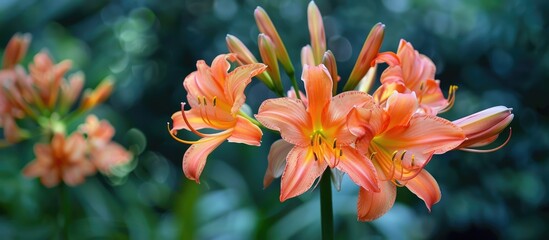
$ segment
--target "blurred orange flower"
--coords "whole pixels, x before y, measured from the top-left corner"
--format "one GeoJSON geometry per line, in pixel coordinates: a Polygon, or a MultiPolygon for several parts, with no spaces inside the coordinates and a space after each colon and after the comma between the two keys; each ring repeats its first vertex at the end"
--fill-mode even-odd
{"type": "Polygon", "coordinates": [[[96,170],[93,164],[86,158],[86,145],[84,137],[80,133],[76,132],[67,138],[63,134],[59,133],[54,134],[50,144],[35,144],[34,149],[36,159],[29,163],[23,170],[23,174],[28,177],[39,177],[43,185],[47,187],[53,187],[57,185],[62,181],[70,186],[78,185],[85,181],[85,177],[94,174],[96,170]]]}

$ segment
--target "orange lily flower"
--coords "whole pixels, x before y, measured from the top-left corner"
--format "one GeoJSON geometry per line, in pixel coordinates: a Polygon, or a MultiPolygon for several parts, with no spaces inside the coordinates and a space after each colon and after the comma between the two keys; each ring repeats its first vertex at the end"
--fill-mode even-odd
{"type": "Polygon", "coordinates": [[[431,115],[437,115],[437,113],[445,111],[452,107],[457,86],[450,86],[448,99],[445,99],[440,88],[440,81],[435,79],[436,68],[433,62],[427,56],[420,54],[414,49],[412,45],[404,40],[401,40],[399,46],[396,56],[399,59],[390,59],[395,57],[394,54],[381,54],[382,61],[389,62],[389,67],[381,74],[381,80],[382,86],[379,87],[373,95],[377,102],[381,103],[385,103],[388,98],[395,90],[401,93],[415,92],[418,99],[419,107],[419,111],[431,115]]]}
{"type": "Polygon", "coordinates": [[[442,118],[431,115],[417,114],[418,102],[414,92],[404,94],[395,92],[387,99],[387,104],[384,109],[375,104],[366,104],[362,107],[354,108],[348,116],[348,127],[353,134],[358,137],[356,148],[370,159],[376,167],[380,183],[381,192],[373,192],[363,188],[360,189],[358,201],[358,220],[373,220],[381,216],[392,207],[396,194],[396,186],[405,186],[422,199],[429,208],[440,199],[440,190],[436,181],[424,168],[434,154],[441,154],[453,149],[464,141],[465,136],[461,128],[442,118]]]}
{"type": "Polygon", "coordinates": [[[226,140],[230,142],[242,143],[259,147],[262,134],[261,130],[249,120],[245,114],[240,111],[245,101],[244,89],[251,82],[251,78],[265,71],[266,65],[257,63],[240,66],[228,73],[230,66],[229,61],[236,61],[236,54],[225,54],[217,56],[213,61],[211,68],[202,60],[197,62],[197,70],[186,77],[183,84],[187,92],[187,99],[192,109],[185,111],[184,107],[185,103],[182,103],[182,110],[172,114],[173,128],[169,131],[173,138],[180,142],[191,145],[184,155],[182,166],[184,173],[188,178],[199,183],[199,177],[205,165],[207,156],[218,146],[226,140]],[[176,131],[182,129],[188,130],[203,138],[196,141],[181,140],[175,135],[176,131]],[[208,134],[197,131],[206,128],[218,130],[220,132],[208,134]]]}
{"type": "Polygon", "coordinates": [[[336,168],[348,174],[353,181],[363,188],[373,191],[379,191],[374,165],[351,146],[357,139],[348,131],[346,123],[346,116],[353,107],[364,102],[373,102],[372,98],[362,92],[355,91],[345,92],[333,97],[332,92],[333,83],[329,71],[322,65],[318,66],[304,66],[302,78],[305,86],[307,104],[299,99],[286,97],[266,100],[260,107],[256,118],[266,127],[280,132],[282,139],[294,146],[288,151],[283,149],[289,147],[283,143],[273,145],[269,159],[272,171],[268,171],[264,183],[268,184],[272,177],[277,177],[275,165],[281,165],[272,162],[272,153],[277,151],[285,157],[286,165],[282,175],[280,200],[284,201],[289,198],[297,196],[308,190],[317,178],[321,176],[327,167],[336,168]]]}
{"type": "Polygon", "coordinates": [[[35,144],[34,149],[36,159],[28,164],[23,170],[23,174],[28,177],[39,177],[43,185],[47,187],[54,187],[62,181],[68,185],[73,186],[80,184],[85,181],[85,177],[93,174],[96,170],[94,166],[86,157],[86,146],[84,137],[79,133],[75,133],[66,138],[62,133],[56,133],[53,137],[50,144],[35,144]]]}

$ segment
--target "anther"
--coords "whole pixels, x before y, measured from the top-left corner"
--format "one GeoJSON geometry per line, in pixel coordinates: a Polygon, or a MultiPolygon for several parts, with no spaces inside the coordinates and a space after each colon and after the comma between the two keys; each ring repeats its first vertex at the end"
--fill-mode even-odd
{"type": "Polygon", "coordinates": [[[401,155],[400,159],[403,160],[404,160],[404,157],[407,152],[405,149],[401,155]]]}
{"type": "Polygon", "coordinates": [[[395,160],[396,154],[397,156],[398,151],[395,150],[392,155],[391,161],[392,159],[393,163],[395,160]]]}
{"type": "Polygon", "coordinates": [[[318,157],[316,153],[314,151],[313,153],[315,161],[318,161],[318,157]]]}
{"type": "Polygon", "coordinates": [[[337,145],[337,139],[334,139],[332,148],[335,149],[337,145]]]}
{"type": "Polygon", "coordinates": [[[214,96],[212,102],[213,102],[213,106],[215,107],[217,103],[217,96],[214,96]]]}
{"type": "Polygon", "coordinates": [[[207,97],[203,96],[203,102],[204,106],[207,106],[207,103],[206,98],[207,97]]]}

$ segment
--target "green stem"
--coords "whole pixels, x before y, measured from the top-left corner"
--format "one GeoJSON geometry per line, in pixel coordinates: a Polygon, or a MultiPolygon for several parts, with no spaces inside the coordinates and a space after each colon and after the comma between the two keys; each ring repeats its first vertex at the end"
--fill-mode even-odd
{"type": "Polygon", "coordinates": [[[60,206],[60,215],[59,219],[60,225],[60,231],[61,239],[69,239],[68,228],[69,230],[69,224],[71,220],[70,218],[71,214],[69,187],[62,183],[59,185],[60,193],[60,202],[59,200],[60,206]]]}
{"type": "Polygon", "coordinates": [[[322,238],[324,240],[330,240],[334,239],[333,220],[332,200],[331,185],[331,173],[328,167],[323,174],[320,183],[320,198],[321,216],[322,238]]]}
{"type": "Polygon", "coordinates": [[[297,99],[301,99],[299,92],[299,88],[295,77],[294,74],[289,75],[290,79],[293,87],[296,94],[297,99]]]}

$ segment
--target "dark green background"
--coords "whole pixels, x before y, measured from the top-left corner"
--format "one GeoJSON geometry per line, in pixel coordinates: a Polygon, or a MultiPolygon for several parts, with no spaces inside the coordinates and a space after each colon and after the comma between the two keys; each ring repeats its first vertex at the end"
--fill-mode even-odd
{"type": "MultiPolygon", "coordinates": [[[[60,0],[56,1],[0,1],[0,45],[4,46],[15,32],[30,32],[33,36],[30,54],[47,47],[56,61],[69,58],[74,61],[74,70],[83,70],[87,79],[86,86],[95,87],[104,76],[113,75],[117,80],[114,95],[94,113],[111,121],[117,128],[116,140],[139,153],[134,171],[124,178],[111,179],[98,175],[88,178],[85,184],[71,189],[71,219],[69,237],[78,239],[317,239],[320,235],[318,189],[282,203],[278,201],[279,181],[263,191],[262,183],[269,146],[278,137],[266,131],[261,148],[225,143],[210,156],[199,185],[182,177],[181,158],[187,147],[174,141],[169,137],[165,124],[186,99],[181,80],[195,69],[196,60],[203,59],[209,63],[216,55],[227,51],[224,40],[227,33],[237,36],[257,54],[257,31],[252,12],[258,4],[266,9],[275,23],[294,63],[298,65],[300,48],[309,42],[306,18],[307,1],[198,0],[170,1],[135,0],[109,1],[60,0]]],[[[455,108],[441,116],[452,120],[492,106],[503,105],[514,108],[513,135],[510,143],[499,152],[484,154],[453,152],[435,157],[427,168],[438,181],[442,191],[442,199],[429,213],[421,200],[405,189],[399,189],[396,204],[387,215],[371,223],[356,222],[356,185],[346,178],[341,192],[334,192],[335,229],[338,239],[538,239],[549,234],[549,173],[549,82],[549,2],[542,0],[474,1],[442,0],[327,1],[319,0],[317,4],[323,14],[328,46],[335,54],[342,79],[347,78],[369,29],[379,21],[386,25],[385,41],[381,49],[396,51],[399,39],[407,39],[418,50],[432,59],[437,66],[437,76],[445,90],[451,83],[459,86],[455,108]]],[[[46,239],[58,237],[59,190],[43,188],[37,180],[28,180],[21,175],[21,168],[33,158],[30,141],[17,146],[0,150],[0,235],[4,239],[46,239]]],[[[247,102],[255,112],[263,99],[274,96],[257,80],[247,88],[247,102]]]]}

